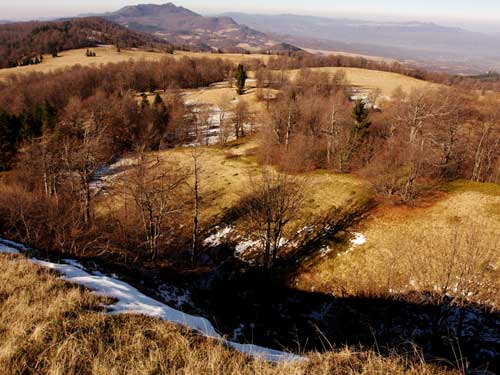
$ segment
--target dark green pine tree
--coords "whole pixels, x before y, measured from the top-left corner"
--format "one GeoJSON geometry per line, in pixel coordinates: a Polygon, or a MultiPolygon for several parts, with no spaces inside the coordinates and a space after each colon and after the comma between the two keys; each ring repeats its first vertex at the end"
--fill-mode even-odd
{"type": "Polygon", "coordinates": [[[366,107],[365,103],[360,100],[358,100],[353,108],[352,117],[354,121],[351,130],[348,145],[341,159],[341,168],[343,172],[349,172],[351,169],[351,165],[355,150],[358,150],[361,145],[368,134],[369,129],[372,123],[369,119],[369,111],[366,107]]]}
{"type": "Polygon", "coordinates": [[[246,80],[248,77],[245,68],[242,64],[239,64],[237,70],[235,77],[236,81],[236,86],[237,94],[239,95],[243,95],[245,86],[246,80]]]}
{"type": "Polygon", "coordinates": [[[0,171],[4,171],[9,169],[13,161],[19,142],[20,133],[20,128],[18,118],[14,116],[11,116],[4,111],[0,110],[0,171]]]}
{"type": "Polygon", "coordinates": [[[56,44],[57,43],[51,42],[48,44],[48,48],[49,52],[53,58],[58,57],[58,48],[56,44]]]}
{"type": "Polygon", "coordinates": [[[369,121],[369,112],[366,107],[365,103],[359,100],[357,100],[355,106],[353,110],[352,116],[354,120],[354,124],[352,129],[352,133],[355,139],[363,139],[368,132],[368,130],[371,125],[371,121],[369,121]]]}
{"type": "Polygon", "coordinates": [[[45,100],[43,105],[42,108],[41,120],[42,124],[42,133],[51,132],[54,130],[56,123],[56,118],[57,112],[55,108],[46,100],[45,100]]]}
{"type": "Polygon", "coordinates": [[[156,84],[156,83],[152,77],[149,81],[149,86],[148,84],[149,90],[150,93],[154,93],[155,92],[157,87],[156,84]]]}
{"type": "Polygon", "coordinates": [[[150,148],[157,150],[160,148],[161,142],[167,130],[169,119],[169,114],[168,109],[165,105],[160,95],[156,94],[153,104],[152,113],[154,130],[154,134],[151,140],[150,148]]]}
{"type": "Polygon", "coordinates": [[[160,105],[164,103],[163,100],[159,94],[157,93],[154,100],[153,104],[155,107],[160,105]]]}
{"type": "Polygon", "coordinates": [[[143,94],[142,93],[141,109],[143,110],[148,107],[150,106],[149,99],[148,101],[147,95],[143,94]]]}

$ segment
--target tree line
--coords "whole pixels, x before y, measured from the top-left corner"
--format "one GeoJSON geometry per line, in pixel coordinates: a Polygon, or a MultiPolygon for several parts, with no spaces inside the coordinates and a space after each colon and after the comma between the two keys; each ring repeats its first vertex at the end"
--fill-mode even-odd
{"type": "MultiPolygon", "coordinates": [[[[12,166],[16,152],[20,147],[46,134],[56,131],[67,106],[76,99],[84,102],[98,93],[103,101],[111,109],[117,101],[133,107],[120,112],[131,116],[124,119],[125,123],[133,123],[123,134],[135,127],[145,129],[152,124],[157,127],[166,125],[167,112],[173,113],[177,110],[156,102],[152,109],[146,108],[147,113],[140,117],[134,115],[136,103],[132,100],[135,93],[159,90],[170,90],[201,87],[225,79],[233,68],[231,64],[217,59],[182,59],[178,61],[172,58],[166,58],[158,62],[138,61],[107,65],[103,67],[74,67],[47,74],[32,74],[20,76],[13,76],[0,85],[0,147],[3,151],[0,157],[0,169],[5,170],[12,166]]],[[[172,127],[166,139],[173,139],[182,135],[172,127]]],[[[130,147],[134,142],[133,138],[119,142],[130,147]]],[[[182,101],[172,100],[169,105],[178,108],[182,101]]],[[[159,144],[158,140],[152,140],[150,144],[159,144]]]]}
{"type": "Polygon", "coordinates": [[[356,173],[367,177],[372,183],[376,192],[382,197],[401,202],[410,202],[443,181],[461,178],[473,181],[500,183],[500,112],[498,108],[498,98],[493,94],[481,96],[473,92],[456,88],[423,89],[406,92],[400,89],[393,93],[390,101],[383,102],[381,110],[374,109],[367,101],[349,101],[349,86],[342,71],[333,76],[303,68],[294,82],[273,80],[270,76],[276,76],[276,72],[261,72],[258,77],[258,85],[264,85],[263,93],[271,80],[281,90],[276,99],[271,102],[263,120],[266,125],[261,132],[262,136],[261,157],[263,162],[278,165],[282,170],[296,172],[324,168],[341,173],[356,173]]]}
{"type": "Polygon", "coordinates": [[[500,80],[497,72],[490,72],[486,74],[475,76],[457,75],[440,72],[434,72],[415,67],[395,61],[386,61],[374,60],[362,57],[338,55],[319,55],[306,52],[290,52],[290,53],[272,57],[267,64],[268,68],[274,70],[283,70],[322,67],[346,67],[367,69],[374,70],[397,73],[418,79],[445,85],[463,88],[467,90],[500,91],[500,80]]]}
{"type": "Polygon", "coordinates": [[[49,54],[55,57],[62,51],[71,49],[95,47],[100,44],[111,44],[126,48],[152,48],[167,51],[172,51],[172,46],[166,42],[151,35],[135,32],[113,22],[97,17],[89,17],[85,18],[77,18],[63,21],[43,22],[35,21],[0,25],[0,68],[7,68],[25,64],[31,60],[34,64],[38,56],[44,54],[49,54]]]}

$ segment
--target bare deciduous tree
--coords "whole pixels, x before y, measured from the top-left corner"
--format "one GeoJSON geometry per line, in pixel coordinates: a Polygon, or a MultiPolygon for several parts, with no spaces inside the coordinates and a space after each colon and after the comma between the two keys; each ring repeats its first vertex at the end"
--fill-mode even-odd
{"type": "Polygon", "coordinates": [[[149,160],[142,152],[138,158],[138,162],[130,176],[125,179],[125,188],[128,194],[132,199],[139,214],[147,247],[153,260],[157,257],[162,241],[167,239],[165,237],[173,229],[168,225],[173,223],[173,217],[181,211],[182,207],[182,200],[179,200],[179,192],[180,188],[187,180],[189,173],[186,169],[172,163],[164,165],[160,159],[153,160],[149,160]]]}
{"type": "Polygon", "coordinates": [[[244,209],[247,214],[248,221],[251,231],[258,236],[262,244],[263,260],[263,266],[268,269],[272,267],[276,260],[279,253],[283,246],[283,237],[286,226],[298,215],[298,211],[303,201],[303,183],[297,178],[290,175],[280,173],[267,169],[263,169],[258,177],[250,180],[251,189],[250,195],[244,202],[244,209]]]}

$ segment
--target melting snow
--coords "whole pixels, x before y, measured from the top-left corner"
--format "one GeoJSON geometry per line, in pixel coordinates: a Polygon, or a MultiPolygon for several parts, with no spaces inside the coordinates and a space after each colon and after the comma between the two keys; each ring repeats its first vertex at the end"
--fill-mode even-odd
{"type": "Polygon", "coordinates": [[[243,255],[247,251],[260,243],[260,241],[249,240],[238,243],[237,246],[235,248],[235,254],[239,256],[243,255]]]}
{"type": "Polygon", "coordinates": [[[205,246],[214,247],[219,246],[226,237],[231,233],[233,229],[229,226],[223,228],[218,230],[217,232],[212,235],[208,237],[203,241],[203,245],[205,246]]]}
{"type": "Polygon", "coordinates": [[[19,250],[15,249],[16,248],[8,247],[7,245],[0,243],[0,253],[14,254],[18,254],[20,253],[19,250]]]}
{"type": "MultiPolygon", "coordinates": [[[[95,274],[88,273],[81,264],[73,260],[64,260],[65,264],[58,264],[31,258],[29,261],[40,266],[54,270],[61,274],[61,278],[69,282],[84,286],[94,291],[97,295],[114,298],[116,302],[106,307],[110,310],[109,314],[139,314],[157,318],[175,323],[199,332],[205,336],[219,340],[228,346],[250,356],[274,362],[303,360],[300,356],[250,344],[241,344],[225,340],[219,335],[211,323],[205,318],[193,316],[172,308],[141,293],[139,290],[124,282],[114,278],[95,273],[95,274]]],[[[18,254],[24,247],[8,241],[0,241],[0,253],[18,254]]]]}
{"type": "Polygon", "coordinates": [[[358,247],[366,243],[367,242],[367,238],[363,234],[359,233],[353,233],[354,237],[351,241],[351,245],[348,250],[338,255],[342,255],[340,256],[346,255],[352,252],[358,247]]]}

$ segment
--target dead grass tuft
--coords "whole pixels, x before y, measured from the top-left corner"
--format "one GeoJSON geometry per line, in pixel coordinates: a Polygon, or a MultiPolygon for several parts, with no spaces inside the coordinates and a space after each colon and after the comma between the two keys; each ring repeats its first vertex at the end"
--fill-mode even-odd
{"type": "Polygon", "coordinates": [[[0,266],[3,271],[0,275],[0,367],[2,375],[27,374],[58,374],[62,375],[83,374],[107,375],[178,374],[285,374],[289,375],[322,374],[404,374],[412,375],[452,374],[452,372],[426,364],[421,361],[395,356],[383,357],[371,352],[356,352],[345,350],[323,354],[312,354],[307,362],[275,365],[250,359],[215,342],[195,335],[170,324],[141,316],[110,316],[102,313],[101,303],[106,302],[83,288],[67,284],[48,271],[10,256],[0,255],[0,266]]]}

